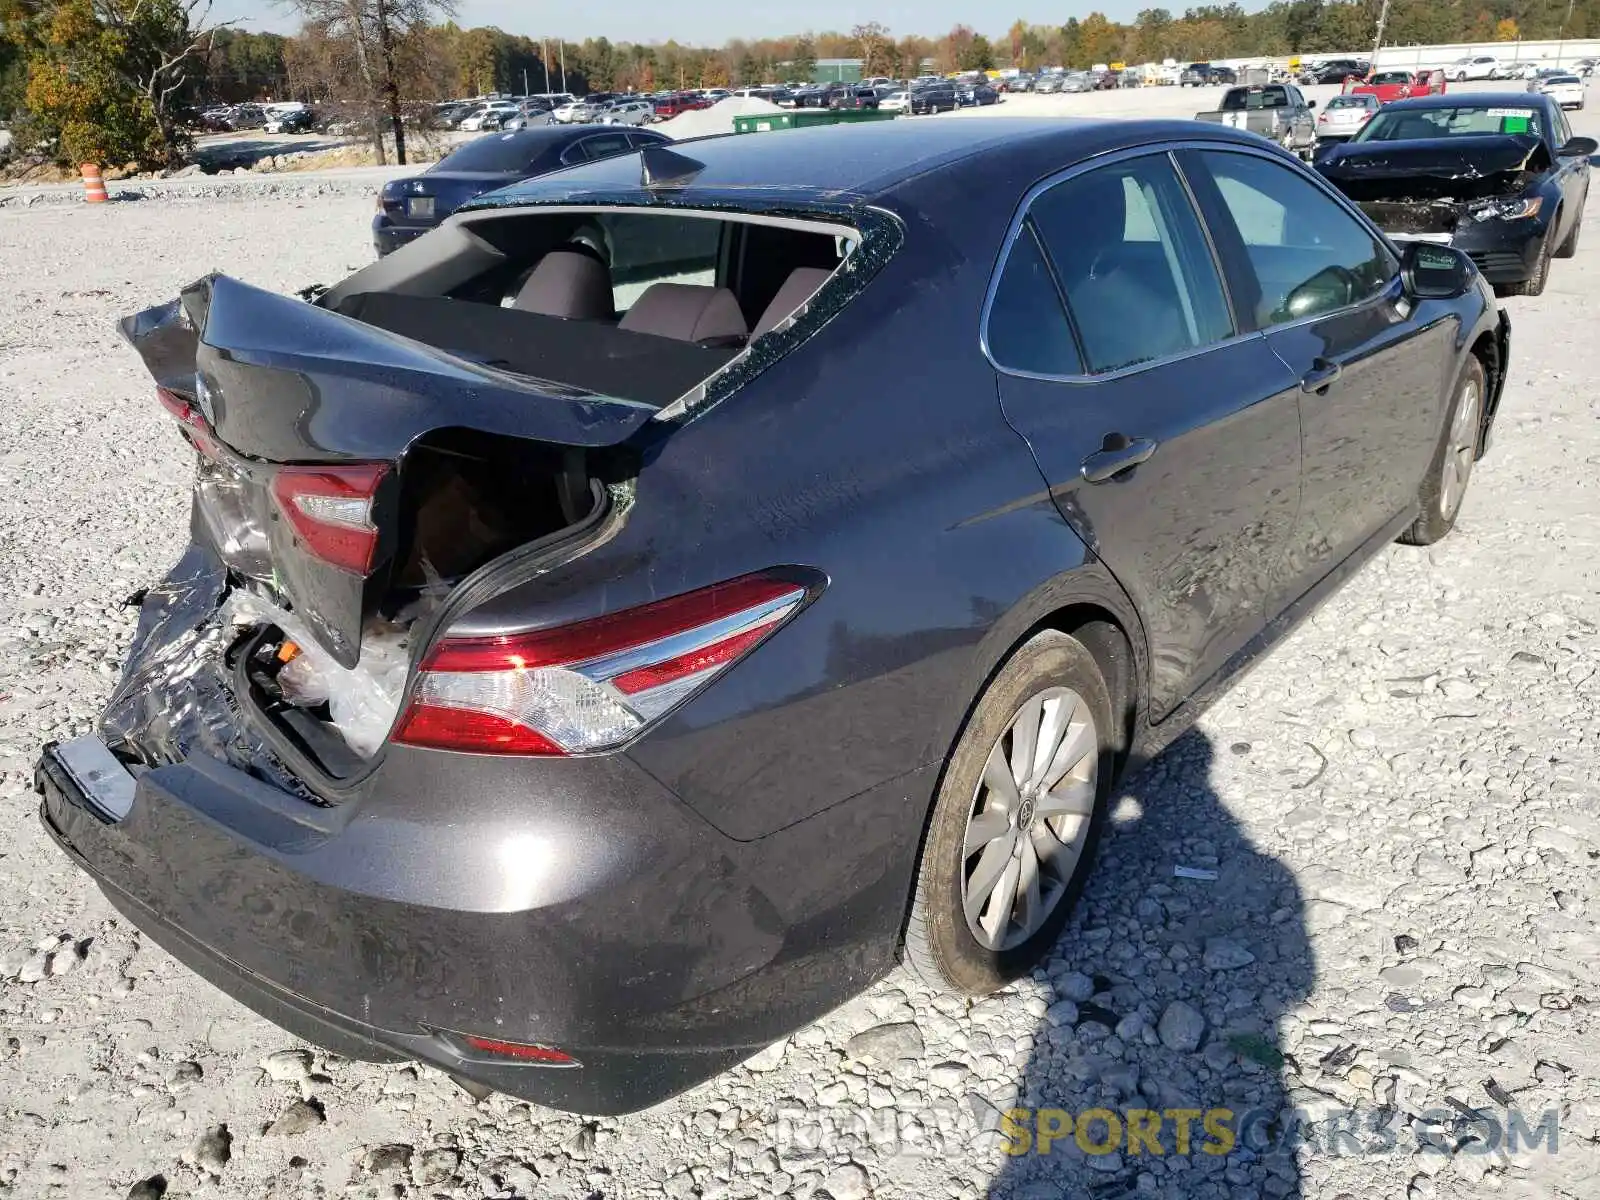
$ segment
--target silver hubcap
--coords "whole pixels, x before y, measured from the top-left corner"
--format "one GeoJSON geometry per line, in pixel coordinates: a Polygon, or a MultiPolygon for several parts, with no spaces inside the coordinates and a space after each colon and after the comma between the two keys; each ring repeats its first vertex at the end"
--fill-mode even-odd
{"type": "Polygon", "coordinates": [[[969,930],[985,949],[1002,952],[1024,942],[1043,925],[1064,895],[1080,861],[1096,799],[1099,761],[1098,733],[1088,704],[1074,690],[1056,687],[1042,691],[1023,704],[989,754],[982,777],[975,790],[964,839],[961,898],[969,930]]]}
{"type": "Polygon", "coordinates": [[[1480,391],[1476,380],[1469,379],[1465,385],[1450,429],[1439,494],[1440,513],[1446,520],[1454,518],[1463,500],[1475,457],[1481,400],[1480,391]]]}

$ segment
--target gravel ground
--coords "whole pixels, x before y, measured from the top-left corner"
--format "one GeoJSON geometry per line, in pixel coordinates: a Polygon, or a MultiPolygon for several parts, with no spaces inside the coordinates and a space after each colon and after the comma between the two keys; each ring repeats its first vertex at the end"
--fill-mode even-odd
{"type": "Polygon", "coordinates": [[[236,197],[0,211],[0,272],[12,291],[0,323],[0,812],[11,835],[0,844],[0,1197],[609,1196],[979,1197],[1594,1196],[1600,1193],[1600,987],[1596,711],[1600,696],[1596,532],[1600,353],[1587,307],[1600,293],[1600,241],[1561,263],[1544,298],[1512,302],[1515,359],[1494,449],[1475,477],[1457,533],[1433,550],[1391,548],[1121,796],[1099,869],[1048,971],[977,1005],[933,996],[902,974],[746,1065],[644,1115],[591,1121],[496,1098],[477,1105],[431,1069],[361,1066],[303,1048],[188,973],[118,918],[41,832],[28,779],[37,745],[88,730],[134,624],[118,600],[161,575],[184,542],[190,462],[111,320],[164,299],[210,267],[280,290],[333,280],[369,258],[366,197],[236,197]],[[1296,1153],[1085,1154],[1068,1136],[1049,1157],[1007,1155],[998,1113],[1016,1103],[1067,1108],[1359,1111],[1361,1143],[1312,1128],[1296,1153]],[[1558,1152],[1487,1145],[1510,1103],[1530,1128],[1555,1113],[1558,1152]],[[1441,1148],[1418,1146],[1428,1120],[1441,1148]]]}

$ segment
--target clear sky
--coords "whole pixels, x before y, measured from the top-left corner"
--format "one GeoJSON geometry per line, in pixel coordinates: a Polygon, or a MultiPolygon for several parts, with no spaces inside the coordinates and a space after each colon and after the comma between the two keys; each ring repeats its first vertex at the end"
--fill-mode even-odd
{"type": "MultiPolygon", "coordinates": [[[[918,0],[914,2],[867,3],[863,0],[810,0],[802,5],[752,3],[747,0],[691,0],[686,4],[667,0],[598,0],[589,4],[563,3],[532,4],[524,0],[458,0],[456,20],[463,26],[494,25],[509,33],[565,38],[570,42],[603,35],[614,41],[655,42],[674,38],[693,45],[720,45],[732,37],[754,38],[824,30],[847,32],[853,25],[874,19],[888,26],[893,35],[938,36],[960,21],[993,38],[1003,34],[1017,17],[1038,24],[1054,23],[1098,9],[1114,20],[1131,20],[1139,8],[1150,6],[1151,0],[1089,0],[1067,8],[1047,0],[1014,0],[1002,10],[983,0],[918,0]]],[[[292,9],[269,0],[215,0],[215,19],[240,19],[240,27],[256,31],[293,32],[300,22],[292,9]]],[[[1173,3],[1173,12],[1181,11],[1183,4],[1173,3]]]]}

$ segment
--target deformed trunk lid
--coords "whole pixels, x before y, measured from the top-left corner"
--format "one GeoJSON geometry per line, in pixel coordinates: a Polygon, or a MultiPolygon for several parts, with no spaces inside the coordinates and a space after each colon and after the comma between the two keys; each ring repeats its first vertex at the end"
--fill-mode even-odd
{"type": "Polygon", "coordinates": [[[306,302],[213,275],[186,288],[178,300],[128,317],[120,327],[159,384],[191,402],[216,442],[197,488],[197,510],[206,505],[205,471],[227,474],[229,514],[202,513],[197,525],[214,529],[241,514],[261,530],[255,557],[266,557],[271,584],[311,628],[320,644],[343,666],[353,666],[359,658],[362,624],[383,596],[399,541],[398,486],[380,486],[370,518],[378,531],[378,550],[366,575],[354,574],[311,555],[272,500],[272,478],[285,465],[389,464],[392,478],[401,474],[407,448],[430,431],[460,428],[576,448],[617,446],[645,425],[657,410],[653,406],[494,370],[306,302]]]}

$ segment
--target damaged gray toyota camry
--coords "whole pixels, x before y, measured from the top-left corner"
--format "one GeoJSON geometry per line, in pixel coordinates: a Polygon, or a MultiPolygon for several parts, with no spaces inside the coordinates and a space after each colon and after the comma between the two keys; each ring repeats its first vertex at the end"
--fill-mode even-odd
{"type": "Polygon", "coordinates": [[[1425,545],[1450,532],[1506,380],[1510,327],[1468,259],[1445,247],[1394,248],[1352,204],[1291,157],[1246,133],[1185,122],[1000,121],[870,125],[710,139],[587,165],[479,198],[432,232],[306,302],[214,276],[123,325],[197,461],[189,550],[142,598],[138,633],[95,735],[45,748],[36,774],[47,830],[137,926],[204,977],[293,1033],[354,1058],[432,1063],[467,1085],[590,1113],[630,1112],[704,1080],[839,1004],[905,960],[938,987],[974,995],[998,989],[1049,954],[1085,881],[1115,782],[1182,731],[1217,690],[1394,538],[1425,545]]]}

